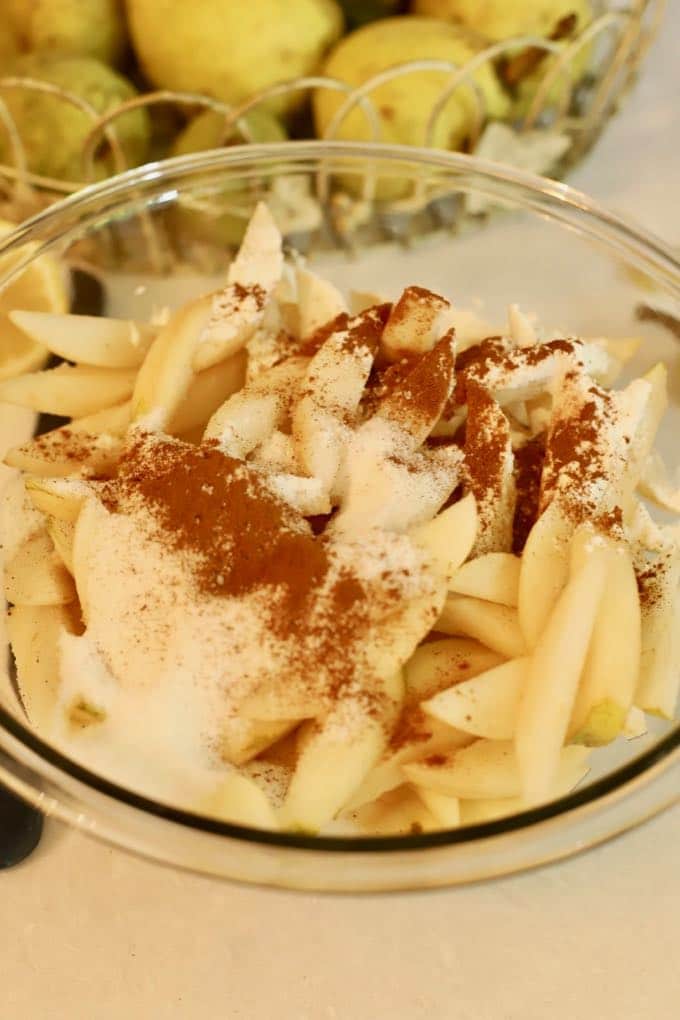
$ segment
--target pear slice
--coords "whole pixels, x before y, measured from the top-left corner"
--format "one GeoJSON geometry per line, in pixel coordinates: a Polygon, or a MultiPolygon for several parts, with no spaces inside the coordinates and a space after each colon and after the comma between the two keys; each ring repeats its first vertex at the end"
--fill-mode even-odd
{"type": "Polygon", "coordinates": [[[77,520],[84,502],[92,493],[92,487],[86,482],[78,479],[56,478],[26,478],[25,484],[27,494],[35,507],[50,517],[63,521],[73,523],[77,520]]]}
{"type": "Polygon", "coordinates": [[[528,658],[524,657],[511,660],[454,685],[425,701],[422,706],[426,713],[451,726],[479,737],[495,740],[509,740],[515,735],[520,698],[527,678],[528,658]]]}
{"type": "Polygon", "coordinates": [[[469,493],[465,497],[444,510],[431,520],[415,527],[410,532],[411,538],[429,553],[433,566],[449,583],[455,577],[456,573],[470,554],[477,534],[478,522],[476,503],[473,495],[469,493]]]}
{"type": "Polygon", "coordinates": [[[250,777],[235,770],[228,774],[199,806],[202,813],[235,824],[275,832],[279,827],[277,816],[266,795],[250,777]]]}
{"type": "MultiPolygon", "coordinates": [[[[520,795],[515,797],[468,799],[459,801],[460,822],[463,826],[481,823],[512,815],[526,810],[528,806],[520,795]]],[[[573,790],[589,772],[588,759],[589,749],[582,746],[570,745],[562,749],[556,778],[545,798],[546,802],[562,797],[573,790]]]]}
{"type": "Polygon", "coordinates": [[[381,340],[381,345],[386,356],[393,361],[398,360],[406,354],[413,353],[421,354],[431,349],[438,338],[445,330],[441,328],[445,314],[450,310],[450,304],[447,299],[421,287],[412,286],[406,288],[392,309],[381,340]]]}
{"type": "Polygon", "coordinates": [[[442,612],[434,627],[436,631],[447,634],[468,636],[475,639],[506,658],[517,658],[526,654],[526,644],[519,624],[517,610],[510,607],[463,595],[449,595],[442,612]]]}
{"type": "Polygon", "coordinates": [[[346,809],[355,809],[404,784],[403,764],[428,758],[432,755],[444,754],[473,742],[470,736],[426,716],[418,704],[404,707],[396,732],[397,742],[389,745],[379,760],[347,802],[346,809]]]}
{"type": "Polygon", "coordinates": [[[197,335],[191,364],[196,372],[205,369],[241,350],[263,322],[269,300],[282,275],[283,267],[282,237],[267,206],[261,201],[256,207],[247,228],[237,255],[229,268],[226,288],[208,296],[208,314],[197,335]]]}
{"type": "Polygon", "coordinates": [[[357,827],[362,834],[379,835],[406,835],[435,830],[441,827],[416,791],[403,784],[399,788],[388,791],[376,799],[350,814],[345,813],[355,824],[351,827],[354,833],[357,827]]]}
{"type": "Polygon", "coordinates": [[[15,311],[10,313],[11,321],[26,334],[52,352],[68,361],[96,367],[116,369],[127,369],[139,367],[158,329],[144,323],[105,317],[81,315],[59,315],[45,312],[15,311]]]}
{"type": "Polygon", "coordinates": [[[450,583],[449,590],[453,593],[465,595],[513,607],[518,605],[520,572],[522,564],[520,558],[510,553],[494,552],[467,561],[457,570],[450,583]]]}
{"type": "Polygon", "coordinates": [[[414,791],[440,827],[445,829],[456,828],[460,823],[460,803],[459,798],[423,787],[414,787],[414,791]]]}
{"type": "Polygon", "coordinates": [[[222,724],[220,753],[223,758],[235,766],[245,764],[290,732],[297,724],[297,720],[267,721],[243,719],[235,716],[226,718],[222,724]]]}
{"type": "Polygon", "coordinates": [[[520,706],[515,740],[522,783],[522,793],[528,804],[539,803],[545,799],[556,774],[561,748],[565,739],[590,641],[603,594],[610,557],[609,545],[582,527],[575,535],[572,557],[581,561],[559,597],[532,654],[525,687],[520,706]]]}
{"type": "Polygon", "coordinates": [[[75,529],[75,523],[59,520],[55,518],[49,518],[47,524],[47,531],[53,543],[56,552],[62,562],[72,577],[74,573],[73,552],[73,548],[75,529]]]}
{"type": "Polygon", "coordinates": [[[5,464],[37,477],[65,477],[85,470],[100,474],[109,470],[115,465],[122,449],[122,441],[118,438],[105,434],[93,436],[66,428],[59,428],[8,451],[5,458],[5,464]]]}
{"type": "Polygon", "coordinates": [[[302,339],[310,337],[316,330],[330,322],[339,315],[348,311],[347,304],[342,295],[334,285],[306,268],[298,267],[295,274],[296,278],[298,299],[297,316],[297,336],[302,339]]]}
{"type": "Polygon", "coordinates": [[[266,441],[283,422],[298,391],[308,365],[307,358],[292,358],[260,374],[254,381],[235,393],[214,412],[206,428],[205,437],[218,440],[222,449],[232,457],[244,458],[258,446],[266,441]]]}
{"type": "Polygon", "coordinates": [[[168,434],[177,436],[189,432],[193,429],[206,426],[210,418],[229,397],[241,389],[244,381],[247,358],[245,352],[241,351],[211,367],[193,376],[185,396],[180,402],[167,425],[168,434]]]}
{"type": "Polygon", "coordinates": [[[414,706],[442,691],[491,670],[502,662],[502,656],[473,640],[466,638],[447,638],[441,640],[431,641],[419,646],[404,666],[406,689],[406,706],[414,706]]]}
{"type": "Polygon", "coordinates": [[[194,377],[193,362],[198,339],[210,316],[213,296],[207,295],[187,303],[177,310],[159,331],[148,352],[136,378],[132,400],[132,417],[134,422],[153,431],[162,430],[177,411],[185,396],[194,377]]]}
{"type": "Polygon", "coordinates": [[[5,596],[8,602],[19,605],[42,606],[61,606],[75,601],[76,593],[72,578],[55,551],[54,545],[46,530],[30,537],[5,566],[4,579],[5,596]]]}
{"type": "Polygon", "coordinates": [[[60,365],[55,368],[34,373],[30,373],[0,382],[0,401],[31,408],[41,413],[77,418],[120,403],[132,395],[136,373],[134,369],[108,369],[77,365],[60,365]]]}
{"type": "MultiPolygon", "coordinates": [[[[361,702],[351,703],[342,700],[324,719],[303,724],[300,731],[298,761],[280,814],[282,827],[315,832],[337,815],[378,760],[386,745],[386,719],[376,715],[374,711],[362,711],[361,702]]],[[[390,713],[403,699],[403,678],[400,672],[385,680],[385,692],[394,705],[385,712],[390,713]]]]}
{"type": "Polygon", "coordinates": [[[106,434],[118,437],[123,437],[132,419],[132,401],[127,401],[121,404],[101,410],[90,415],[80,417],[71,421],[68,426],[69,431],[87,432],[92,435],[106,434]]]}
{"type": "Polygon", "coordinates": [[[546,622],[568,578],[569,562],[569,544],[574,530],[573,525],[562,511],[558,501],[554,500],[541,515],[531,529],[522,555],[518,594],[518,619],[528,648],[532,650],[545,628],[546,622]]]}
{"type": "Polygon", "coordinates": [[[606,595],[601,601],[569,725],[570,741],[595,746],[608,743],[621,733],[632,702],[640,671],[641,637],[640,602],[635,574],[629,552],[625,546],[612,543],[610,561],[606,582],[606,595]]]}
{"type": "Polygon", "coordinates": [[[41,734],[48,735],[51,730],[57,703],[59,678],[59,636],[64,630],[72,631],[72,617],[69,607],[64,605],[16,605],[10,610],[7,620],[7,630],[16,664],[18,685],[26,712],[31,723],[41,734]]]}
{"type": "Polygon", "coordinates": [[[477,740],[468,746],[443,755],[434,755],[422,761],[401,765],[404,777],[417,786],[437,791],[446,795],[468,799],[483,798],[512,797],[521,793],[521,781],[514,748],[512,741],[477,740]]]}
{"type": "Polygon", "coordinates": [[[634,700],[636,705],[643,710],[666,719],[673,719],[680,685],[680,638],[678,634],[680,615],[677,592],[680,579],[680,557],[675,550],[659,561],[653,570],[655,574],[652,597],[648,602],[645,598],[642,608],[642,637],[640,675],[634,700]]]}

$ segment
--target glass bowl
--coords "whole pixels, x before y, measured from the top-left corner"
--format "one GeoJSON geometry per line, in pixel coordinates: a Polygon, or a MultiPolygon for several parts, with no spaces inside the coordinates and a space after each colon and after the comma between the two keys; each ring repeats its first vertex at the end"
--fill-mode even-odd
{"type": "MultiPolygon", "coordinates": [[[[167,261],[163,242],[179,208],[227,192],[252,196],[276,180],[307,180],[323,198],[325,182],[340,175],[357,192],[377,178],[407,179],[422,198],[417,210],[406,208],[401,220],[384,221],[379,204],[364,200],[363,220],[350,239],[338,232],[323,202],[319,222],[289,238],[306,250],[310,262],[341,287],[393,292],[412,282],[440,290],[466,306],[479,299],[491,318],[500,316],[511,301],[536,312],[544,323],[588,336],[641,336],[644,341],[631,368],[636,375],[661,358],[668,364],[672,407],[658,444],[668,460],[677,461],[677,431],[680,426],[680,352],[670,332],[638,310],[655,295],[680,297],[680,264],[669,248],[631,223],[623,222],[568,186],[462,155],[348,143],[299,142],[282,145],[237,147],[147,165],[79,193],[24,224],[0,248],[14,274],[44,251],[62,254],[74,264],[99,257],[108,313],[144,317],[153,305],[177,303],[212,284],[190,248],[167,261]],[[505,207],[480,230],[469,230],[465,218],[453,217],[453,230],[442,211],[470,201],[478,208],[493,203],[505,207]],[[146,256],[151,242],[154,273],[146,256]]],[[[443,886],[497,876],[562,858],[610,838],[680,800],[680,726],[654,719],[647,734],[634,741],[621,740],[597,752],[588,779],[573,793],[539,808],[491,822],[430,834],[367,838],[312,837],[265,832],[220,822],[156,801],[94,773],[55,750],[30,729],[7,675],[0,691],[0,781],[45,812],[110,843],[167,864],[231,879],[282,887],[334,891],[372,891],[443,886]]]]}

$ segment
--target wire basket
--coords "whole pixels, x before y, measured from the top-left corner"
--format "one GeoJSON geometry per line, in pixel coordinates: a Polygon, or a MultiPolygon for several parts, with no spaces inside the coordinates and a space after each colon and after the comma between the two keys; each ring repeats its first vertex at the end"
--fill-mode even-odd
{"type": "MultiPolygon", "coordinates": [[[[192,114],[207,108],[224,117],[221,145],[254,141],[247,115],[275,97],[330,88],[344,97],[322,136],[325,141],[337,138],[348,116],[358,108],[365,118],[370,142],[381,142],[381,117],[372,96],[379,87],[394,79],[424,72],[445,74],[445,83],[430,112],[422,141],[431,146],[440,118],[457,90],[465,88],[474,105],[465,143],[466,151],[560,178],[589,151],[629,89],[662,22],[666,0],[603,0],[589,26],[567,42],[531,36],[516,37],[489,45],[462,65],[442,60],[418,60],[389,67],[357,87],[324,75],[285,80],[260,91],[234,106],[200,94],[162,90],[143,93],[100,114],[89,102],[48,82],[26,77],[0,77],[0,130],[6,133],[12,162],[0,165],[0,214],[21,220],[97,179],[97,158],[106,149],[117,172],[130,169],[115,124],[122,115],[136,109],[171,105],[192,114]],[[81,151],[82,178],[76,181],[57,180],[30,172],[21,134],[4,99],[11,90],[42,92],[78,109],[92,121],[81,151]],[[533,94],[521,117],[510,122],[489,120],[483,95],[473,75],[486,64],[502,74],[519,59],[532,70],[533,94]]],[[[284,233],[294,235],[301,247],[309,247],[322,225],[329,226],[350,246],[369,221],[378,223],[378,233],[407,243],[413,234],[430,228],[432,224],[460,229],[462,219],[484,219],[492,207],[481,201],[448,207],[445,196],[436,194],[414,181],[405,193],[384,197],[377,181],[367,174],[358,193],[328,174],[319,174],[314,184],[296,192],[288,179],[285,193],[277,193],[276,182],[252,183],[246,195],[215,191],[183,200],[195,224],[227,216],[235,225],[233,243],[238,241],[238,223],[245,224],[257,199],[268,199],[284,233]]],[[[199,228],[192,238],[191,217],[185,217],[182,229],[172,226],[159,235],[159,218],[140,215],[138,223],[140,245],[135,246],[138,265],[160,273],[177,267],[177,261],[213,262],[225,254],[225,244],[211,245],[199,228]]],[[[92,263],[114,264],[120,257],[120,244],[112,243],[98,249],[85,246],[83,258],[92,263]]],[[[126,261],[130,258],[130,237],[124,244],[126,261]]]]}

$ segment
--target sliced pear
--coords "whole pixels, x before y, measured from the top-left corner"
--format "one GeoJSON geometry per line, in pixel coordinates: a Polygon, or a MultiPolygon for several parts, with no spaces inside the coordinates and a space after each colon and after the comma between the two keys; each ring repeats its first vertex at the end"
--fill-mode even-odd
{"type": "Polygon", "coordinates": [[[158,329],[147,324],[113,318],[82,315],[58,315],[45,312],[15,311],[10,313],[11,321],[31,338],[65,360],[95,367],[118,369],[126,369],[139,367],[158,329]]]}
{"type": "MultiPolygon", "coordinates": [[[[298,761],[281,812],[282,827],[315,832],[338,814],[381,756],[386,746],[385,718],[375,717],[375,713],[361,711],[360,703],[341,701],[323,721],[304,723],[300,732],[298,761]]],[[[385,681],[385,691],[396,704],[403,700],[403,678],[400,672],[385,681]]]]}
{"type": "Polygon", "coordinates": [[[227,287],[209,296],[209,314],[199,332],[192,360],[194,370],[199,371],[206,369],[242,349],[263,321],[269,300],[282,275],[283,269],[282,237],[274,220],[265,203],[258,203],[249,223],[237,256],[229,267],[227,287]]]}
{"type": "Polygon", "coordinates": [[[675,552],[662,559],[655,569],[654,597],[642,608],[642,639],[639,683],[635,695],[635,704],[644,711],[668,719],[673,719],[675,711],[680,683],[680,617],[677,592],[680,579],[680,556],[675,552]]]}
{"type": "Polygon", "coordinates": [[[146,356],[137,376],[132,399],[132,419],[141,426],[153,430],[164,429],[178,409],[184,398],[194,377],[193,362],[198,340],[211,314],[212,296],[208,295],[187,303],[173,313],[166,325],[161,327],[146,356]]]}
{"type": "Polygon", "coordinates": [[[467,482],[476,499],[479,521],[473,556],[479,556],[491,552],[509,552],[512,547],[513,524],[516,501],[516,486],[514,474],[514,459],[510,423],[501,407],[485,388],[470,379],[466,385],[468,414],[465,437],[465,458],[467,482]],[[494,437],[494,443],[489,443],[489,436],[494,437]]]}
{"type": "Polygon", "coordinates": [[[8,602],[19,605],[40,606],[56,606],[65,605],[74,601],[76,597],[75,589],[71,576],[55,552],[54,545],[48,533],[44,531],[29,538],[13,557],[6,563],[4,579],[5,596],[8,602]]]}
{"type": "Polygon", "coordinates": [[[72,420],[67,427],[72,431],[86,432],[92,435],[106,434],[118,437],[122,437],[127,430],[132,420],[132,401],[127,401],[121,404],[104,409],[91,415],[85,416],[72,420]]]}
{"type": "Polygon", "coordinates": [[[417,786],[437,791],[446,795],[468,799],[518,796],[521,791],[520,776],[513,743],[509,741],[477,740],[468,746],[443,755],[434,755],[422,761],[402,765],[402,770],[406,779],[417,786]]]}
{"type": "Polygon", "coordinates": [[[528,658],[524,657],[508,661],[442,691],[423,703],[425,712],[443,722],[460,730],[484,738],[495,740],[509,740],[515,735],[520,698],[527,678],[528,658]]]}
{"type": "Polygon", "coordinates": [[[259,445],[266,441],[285,420],[307,369],[308,361],[303,358],[291,358],[259,375],[254,381],[232,395],[212,415],[205,430],[205,437],[218,440],[222,449],[231,456],[243,459],[259,445]]]}
{"type": "Polygon", "coordinates": [[[253,720],[231,717],[224,720],[222,725],[220,753],[223,758],[234,765],[241,765],[251,760],[291,731],[297,724],[297,720],[269,721],[253,720]]]}
{"type": "Polygon", "coordinates": [[[28,374],[0,382],[0,401],[31,408],[38,412],[68,417],[81,417],[112,406],[126,400],[132,393],[135,382],[135,369],[108,369],[77,365],[61,365],[55,368],[28,374]]]}
{"type": "Polygon", "coordinates": [[[663,509],[680,515],[680,489],[671,482],[668,470],[658,451],[651,451],[644,464],[638,488],[641,495],[663,509]]]}
{"type": "Polygon", "coordinates": [[[569,545],[573,532],[573,525],[563,513],[558,501],[554,500],[537,520],[530,532],[522,554],[518,595],[518,618],[528,649],[535,647],[559,595],[567,581],[569,568],[569,545]]]}
{"type": "Polygon", "coordinates": [[[434,626],[435,631],[447,634],[471,637],[508,659],[517,658],[526,654],[526,644],[519,624],[517,610],[510,607],[463,595],[449,595],[441,615],[434,626]]]}
{"type": "Polygon", "coordinates": [[[450,308],[450,303],[445,298],[421,287],[413,286],[406,288],[394,306],[385,327],[381,342],[382,348],[389,359],[395,361],[409,353],[421,354],[431,349],[438,338],[444,331],[441,327],[444,317],[450,308]]]}
{"type": "Polygon", "coordinates": [[[391,744],[348,801],[346,807],[354,810],[405,783],[401,766],[405,763],[425,759],[432,755],[448,753],[454,749],[471,743],[472,738],[432,718],[428,718],[418,704],[405,708],[398,724],[396,744],[391,744]]]}
{"type": "Polygon", "coordinates": [[[180,435],[205,425],[221,405],[233,394],[240,390],[244,383],[247,357],[245,352],[241,351],[221,362],[193,376],[187,391],[167,425],[167,431],[172,435],[180,435]]]}
{"type": "Polygon", "coordinates": [[[473,495],[469,493],[465,497],[444,510],[431,520],[412,529],[409,534],[417,544],[428,551],[434,568],[449,582],[455,577],[456,573],[470,554],[477,534],[478,522],[476,503],[473,495]]]}
{"type": "Polygon", "coordinates": [[[430,641],[418,647],[404,666],[404,671],[406,686],[406,706],[415,705],[439,692],[485,672],[500,664],[503,657],[473,640],[466,638],[448,638],[443,640],[430,641]]]}
{"type": "Polygon", "coordinates": [[[54,545],[55,551],[68,571],[73,576],[74,572],[73,555],[73,548],[75,529],[75,523],[59,520],[55,518],[48,518],[47,525],[47,531],[54,545]]]}
{"type": "Polygon", "coordinates": [[[41,734],[50,734],[59,690],[59,636],[64,630],[72,631],[72,619],[69,607],[62,605],[15,605],[10,611],[7,618],[7,630],[16,664],[18,685],[28,718],[41,734]]]}
{"type": "Polygon", "coordinates": [[[518,603],[520,570],[522,565],[520,558],[510,553],[494,552],[466,561],[457,571],[450,582],[449,589],[452,593],[462,594],[516,608],[518,603]]]}
{"type": "Polygon", "coordinates": [[[455,334],[450,330],[431,349],[424,352],[397,388],[382,398],[375,415],[392,423],[414,448],[419,447],[430,434],[439,420],[451,394],[454,382],[455,348],[455,334]]]}
{"type": "Polygon", "coordinates": [[[520,348],[526,348],[533,347],[536,343],[538,339],[534,325],[531,319],[524,313],[517,304],[511,304],[508,309],[508,332],[515,345],[520,348]]]}
{"type": "Polygon", "coordinates": [[[39,477],[64,477],[86,470],[101,474],[111,469],[119,459],[123,441],[107,434],[93,435],[67,428],[60,428],[40,436],[22,445],[9,450],[5,457],[5,463],[27,474],[39,477]]]}
{"type": "MultiPolygon", "coordinates": [[[[564,742],[588,648],[603,594],[609,563],[609,548],[603,541],[593,538],[578,551],[582,562],[560,595],[532,654],[526,684],[520,705],[516,734],[516,744],[522,782],[522,793],[528,804],[539,803],[545,799],[556,774],[561,748],[564,742]]],[[[587,529],[581,529],[580,534],[587,533],[587,529]]]]}
{"type": "Polygon", "coordinates": [[[332,283],[303,267],[296,267],[296,278],[298,298],[296,335],[302,339],[309,337],[320,327],[330,322],[339,315],[348,311],[347,303],[340,292],[332,283]]]}
{"type": "Polygon", "coordinates": [[[266,795],[252,779],[235,770],[226,776],[200,806],[201,812],[210,816],[239,825],[272,831],[276,831],[279,827],[277,816],[266,795]]]}
{"type": "Polygon", "coordinates": [[[459,827],[460,822],[460,803],[459,798],[423,787],[414,787],[414,791],[440,827],[446,829],[459,827]]]}
{"type": "Polygon", "coordinates": [[[373,362],[373,354],[382,325],[374,310],[370,309],[348,321],[347,326],[334,331],[311,359],[307,367],[303,384],[303,393],[292,412],[292,431],[300,464],[308,475],[322,479],[326,487],[330,491],[338,474],[349,432],[345,422],[356,414],[373,362]]]}
{"type": "Polygon", "coordinates": [[[75,479],[43,478],[26,478],[25,484],[27,493],[31,501],[36,508],[49,516],[65,522],[73,522],[77,520],[84,502],[92,492],[92,487],[85,482],[75,479]]]}
{"type": "Polygon", "coordinates": [[[391,790],[348,816],[355,822],[353,828],[359,828],[362,833],[373,835],[408,835],[435,830],[441,827],[415,791],[402,784],[400,788],[391,790]]]}
{"type": "Polygon", "coordinates": [[[570,721],[569,730],[571,741],[595,746],[608,743],[620,734],[632,703],[640,672],[641,634],[640,602],[635,574],[629,552],[625,546],[611,543],[611,552],[606,581],[606,595],[601,601],[570,721]]]}
{"type": "MultiPolygon", "coordinates": [[[[546,802],[565,796],[579,784],[589,771],[588,761],[589,751],[586,747],[572,745],[562,748],[556,779],[545,797],[546,802]]],[[[461,800],[459,804],[461,825],[477,824],[512,815],[526,810],[528,806],[521,796],[516,797],[461,800]]]]}

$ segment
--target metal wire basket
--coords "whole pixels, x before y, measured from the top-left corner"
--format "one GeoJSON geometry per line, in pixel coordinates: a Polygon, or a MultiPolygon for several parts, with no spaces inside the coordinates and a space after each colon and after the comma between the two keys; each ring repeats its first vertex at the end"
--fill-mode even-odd
{"type": "MultiPolygon", "coordinates": [[[[371,142],[381,142],[381,119],[372,98],[377,88],[397,78],[424,72],[445,74],[445,84],[429,114],[422,143],[431,146],[439,120],[455,92],[464,86],[475,101],[466,139],[466,151],[512,163],[533,171],[561,178],[594,144],[629,88],[662,22],[665,0],[603,0],[589,26],[567,42],[530,36],[516,37],[489,45],[461,66],[444,60],[419,60],[395,65],[355,87],[330,76],[312,76],[279,82],[232,106],[202,94],[161,90],[141,94],[100,114],[89,102],[48,82],[26,77],[0,77],[0,128],[7,136],[12,162],[0,165],[0,212],[12,219],[22,219],[96,179],[96,158],[107,148],[116,172],[130,169],[115,126],[120,116],[133,110],[169,104],[192,113],[209,108],[224,117],[221,145],[253,141],[247,114],[274,98],[291,93],[330,89],[345,96],[326,128],[323,140],[337,138],[348,116],[358,107],[365,117],[371,142]],[[84,113],[92,121],[81,151],[82,178],[75,181],[57,180],[30,172],[21,133],[4,98],[12,89],[44,92],[84,113]],[[509,122],[488,120],[483,95],[473,76],[485,63],[497,71],[520,53],[532,66],[533,94],[521,117],[509,122]]],[[[490,207],[478,203],[450,209],[440,197],[412,182],[407,193],[385,199],[371,175],[367,175],[358,194],[327,175],[319,174],[315,186],[303,193],[276,194],[276,184],[254,182],[246,195],[214,192],[186,200],[196,222],[228,216],[245,224],[256,200],[265,196],[273,205],[284,232],[310,237],[324,221],[350,245],[357,229],[379,214],[382,233],[407,241],[412,232],[422,228],[423,218],[458,228],[462,217],[485,217],[490,207]]],[[[175,229],[159,239],[157,218],[139,217],[140,235],[149,267],[158,273],[177,264],[178,242],[175,229]]],[[[115,263],[115,243],[106,252],[87,250],[87,259],[115,263]]],[[[206,246],[199,230],[191,256],[205,258],[206,246]]],[[[188,247],[187,219],[180,234],[184,258],[188,247]]]]}

